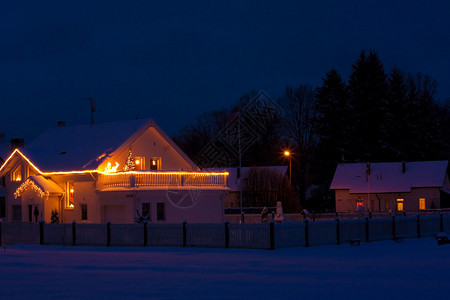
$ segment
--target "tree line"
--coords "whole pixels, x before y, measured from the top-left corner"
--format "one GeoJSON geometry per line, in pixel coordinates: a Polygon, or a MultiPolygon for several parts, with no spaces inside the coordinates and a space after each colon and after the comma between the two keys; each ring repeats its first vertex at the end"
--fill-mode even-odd
{"type": "MultiPolygon", "coordinates": [[[[257,124],[264,129],[252,135],[252,124],[259,121],[237,112],[252,103],[257,92],[251,92],[243,96],[229,108],[205,113],[197,117],[195,123],[184,127],[173,140],[194,160],[215,140],[223,143],[224,132],[229,133],[230,124],[240,115],[242,128],[248,126],[251,138],[243,139],[250,142],[242,154],[242,166],[251,166],[287,165],[290,161],[282,154],[286,148],[291,152],[292,174],[292,184],[297,194],[301,207],[317,211],[334,210],[334,198],[329,188],[337,163],[356,162],[380,162],[403,161],[448,160],[450,155],[450,108],[449,101],[439,102],[436,96],[438,84],[435,79],[421,73],[406,73],[396,68],[386,72],[383,63],[375,51],[363,51],[353,64],[351,74],[345,81],[336,69],[332,69],[323,76],[321,86],[315,87],[305,84],[294,87],[287,86],[283,95],[276,100],[278,114],[273,114],[269,121],[257,124]]],[[[228,156],[226,160],[220,160],[203,161],[202,167],[238,167],[238,158],[228,156]]]]}

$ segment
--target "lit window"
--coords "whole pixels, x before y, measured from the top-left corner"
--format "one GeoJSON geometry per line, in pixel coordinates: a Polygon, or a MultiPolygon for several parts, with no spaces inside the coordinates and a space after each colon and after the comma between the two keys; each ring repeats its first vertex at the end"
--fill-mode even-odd
{"type": "Polygon", "coordinates": [[[363,201],[357,201],[356,204],[357,209],[361,207],[362,207],[363,209],[364,205],[363,201]]]}
{"type": "Polygon", "coordinates": [[[151,158],[151,162],[150,169],[153,170],[161,170],[161,158],[159,157],[153,157],[151,158]]]}
{"type": "Polygon", "coordinates": [[[397,210],[399,211],[403,211],[404,208],[403,203],[404,199],[397,199],[397,210]]]}
{"type": "Polygon", "coordinates": [[[157,220],[165,220],[165,203],[157,203],[157,220]]]}
{"type": "Polygon", "coordinates": [[[69,183],[68,182],[67,195],[68,193],[66,208],[74,208],[75,201],[74,200],[74,188],[73,184],[69,183]]]}
{"type": "Polygon", "coordinates": [[[14,170],[12,174],[11,181],[15,181],[18,182],[22,180],[22,170],[21,165],[19,166],[14,170]]]}
{"type": "Polygon", "coordinates": [[[81,211],[81,220],[88,220],[88,216],[87,212],[88,214],[87,208],[87,204],[82,204],[80,205],[81,211]]]}
{"type": "Polygon", "coordinates": [[[145,170],[145,159],[146,158],[137,156],[134,158],[135,162],[135,170],[145,170]]]}
{"type": "Polygon", "coordinates": [[[425,203],[425,198],[419,198],[419,208],[420,210],[424,210],[426,209],[425,206],[426,208],[425,203]]]}

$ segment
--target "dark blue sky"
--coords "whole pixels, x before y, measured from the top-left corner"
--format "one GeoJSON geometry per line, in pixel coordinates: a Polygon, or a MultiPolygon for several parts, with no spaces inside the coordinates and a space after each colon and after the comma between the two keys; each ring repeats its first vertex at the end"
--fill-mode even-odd
{"type": "Polygon", "coordinates": [[[197,114],[230,106],[243,94],[251,90],[265,90],[274,98],[281,96],[286,86],[303,84],[320,85],[321,79],[329,69],[336,68],[346,79],[351,71],[351,66],[363,49],[377,51],[387,71],[396,66],[407,72],[422,72],[435,78],[440,83],[438,99],[450,98],[450,1],[332,1],[242,1],[218,3],[214,1],[90,1],[2,1],[0,12],[0,129],[6,134],[6,140],[22,136],[27,144],[47,128],[55,126],[57,121],[64,120],[70,125],[89,123],[89,103],[81,98],[92,96],[96,98],[97,108],[96,121],[101,122],[151,117],[170,135],[176,134],[181,127],[193,122],[197,114]]]}

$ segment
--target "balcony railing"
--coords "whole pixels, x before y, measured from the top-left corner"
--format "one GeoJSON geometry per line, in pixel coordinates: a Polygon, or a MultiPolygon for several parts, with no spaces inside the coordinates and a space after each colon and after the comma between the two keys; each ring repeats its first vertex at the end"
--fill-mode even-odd
{"type": "Polygon", "coordinates": [[[228,173],[177,172],[135,172],[133,173],[124,173],[102,174],[98,174],[97,186],[97,190],[101,190],[107,188],[116,188],[163,187],[171,188],[184,187],[226,188],[227,184],[227,177],[228,173]]]}

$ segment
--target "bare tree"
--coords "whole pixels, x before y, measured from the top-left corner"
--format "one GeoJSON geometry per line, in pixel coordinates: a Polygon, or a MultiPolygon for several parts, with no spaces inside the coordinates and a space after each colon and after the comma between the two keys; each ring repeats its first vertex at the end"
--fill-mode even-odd
{"type": "Polygon", "coordinates": [[[243,180],[243,186],[244,206],[249,207],[274,207],[278,201],[282,202],[286,212],[300,212],[300,207],[297,198],[289,182],[288,178],[277,170],[266,168],[250,168],[243,180]]]}
{"type": "Polygon", "coordinates": [[[292,181],[300,197],[300,203],[305,203],[306,191],[308,187],[312,184],[312,178],[310,170],[310,164],[311,158],[317,143],[317,134],[315,130],[316,109],[314,91],[310,85],[301,85],[297,88],[287,87],[285,93],[284,97],[280,99],[280,103],[284,110],[284,122],[283,120],[286,142],[291,146],[292,158],[292,181]]]}

